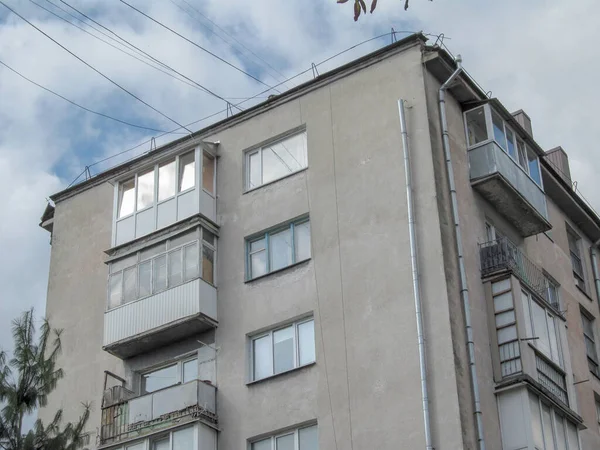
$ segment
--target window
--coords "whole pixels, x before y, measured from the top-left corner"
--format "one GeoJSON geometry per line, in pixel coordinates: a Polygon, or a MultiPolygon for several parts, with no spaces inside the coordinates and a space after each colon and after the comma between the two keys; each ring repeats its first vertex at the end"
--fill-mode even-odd
{"type": "Polygon", "coordinates": [[[135,199],[134,195],[135,189],[135,179],[131,179],[123,182],[119,184],[119,202],[118,217],[120,218],[128,215],[133,213],[135,208],[135,199]]]}
{"type": "Polygon", "coordinates": [[[580,251],[581,245],[581,238],[577,235],[571,230],[567,228],[567,233],[569,249],[572,265],[573,273],[576,283],[582,290],[586,291],[586,287],[585,280],[583,264],[580,251]]]}
{"type": "Polygon", "coordinates": [[[310,231],[310,225],[308,217],[298,220],[251,238],[247,239],[247,279],[252,279],[311,258],[310,231]]]}
{"type": "Polygon", "coordinates": [[[559,285],[553,278],[546,274],[544,274],[544,286],[545,284],[544,296],[547,302],[557,310],[560,311],[559,285]]]}
{"type": "Polygon", "coordinates": [[[472,146],[488,139],[485,116],[485,112],[483,106],[470,111],[465,114],[467,130],[468,142],[469,146],[472,146]]]}
{"type": "Polygon", "coordinates": [[[251,338],[251,382],[261,379],[315,362],[314,318],[289,324],[283,327],[260,334],[251,338]]]}
{"type": "Polygon", "coordinates": [[[584,338],[589,368],[592,373],[597,376],[600,377],[599,363],[595,339],[595,322],[593,318],[586,313],[582,311],[581,314],[584,338]]]}
{"type": "Polygon", "coordinates": [[[196,228],[136,253],[110,263],[108,287],[108,309],[142,298],[146,297],[195,279],[201,278],[211,284],[215,283],[214,265],[216,252],[216,237],[210,232],[202,228],[196,228]],[[202,252],[202,259],[200,259],[200,248],[202,252]]]}
{"type": "Polygon", "coordinates": [[[318,432],[317,425],[314,425],[305,427],[275,435],[262,440],[256,441],[251,444],[251,450],[318,450],[318,432]]]}
{"type": "Polygon", "coordinates": [[[178,181],[179,188],[178,192],[182,192],[195,186],[195,152],[191,152],[184,155],[180,156],[179,161],[179,183],[178,181]]]}
{"type": "Polygon", "coordinates": [[[195,443],[195,430],[193,426],[189,427],[183,428],[151,440],[151,444],[149,448],[152,450],[190,450],[198,447],[195,443]]]}
{"type": "Polygon", "coordinates": [[[193,358],[177,362],[142,374],[141,378],[142,394],[146,394],[178,384],[196,380],[198,376],[198,363],[197,356],[193,358]]]}
{"type": "Polygon", "coordinates": [[[579,439],[576,425],[570,421],[551,406],[543,402],[533,393],[529,391],[529,407],[532,430],[533,442],[536,450],[579,450],[579,439]]]}
{"type": "Polygon", "coordinates": [[[499,114],[492,110],[492,123],[494,135],[494,138],[499,145],[505,150],[507,150],[506,137],[504,129],[504,123],[502,119],[499,114]]]}
{"type": "Polygon", "coordinates": [[[246,177],[245,183],[247,191],[249,190],[284,177],[301,170],[307,167],[307,146],[306,131],[285,138],[259,148],[248,151],[245,155],[246,177]]]}
{"type": "Polygon", "coordinates": [[[502,378],[522,371],[519,342],[517,332],[516,320],[510,278],[492,283],[492,290],[495,318],[498,348],[500,358],[502,378]]]}
{"type": "Polygon", "coordinates": [[[215,168],[215,159],[211,156],[205,153],[203,155],[203,165],[202,174],[203,189],[209,193],[214,195],[215,168]]]}
{"type": "Polygon", "coordinates": [[[523,290],[522,297],[525,320],[526,338],[533,338],[532,343],[539,351],[556,364],[562,367],[562,358],[559,333],[556,317],[551,311],[536,301],[531,294],[523,290]]]}
{"type": "Polygon", "coordinates": [[[599,429],[600,431],[600,399],[597,397],[596,396],[595,403],[596,408],[597,420],[599,429]]]}

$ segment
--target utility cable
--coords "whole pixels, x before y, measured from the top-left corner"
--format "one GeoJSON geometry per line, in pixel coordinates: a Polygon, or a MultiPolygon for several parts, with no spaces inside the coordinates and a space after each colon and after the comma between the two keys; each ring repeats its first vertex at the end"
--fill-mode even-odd
{"type": "Polygon", "coordinates": [[[261,84],[270,88],[269,90],[273,89],[273,88],[256,77],[247,72],[224,59],[184,36],[179,33],[171,28],[167,26],[130,4],[123,0],[118,0],[122,3],[164,28],[205,52],[222,62],[260,83],[261,84]]]}
{"type": "Polygon", "coordinates": [[[99,112],[92,110],[81,105],[34,81],[22,74],[18,71],[7,64],[0,60],[0,64],[4,66],[11,71],[20,77],[40,88],[83,110],[102,117],[133,127],[147,130],[162,133],[166,131],[157,129],[134,124],[99,112]]]}
{"type": "MultiPolygon", "coordinates": [[[[197,82],[176,70],[151,55],[128,41],[110,29],[90,17],[81,11],[72,6],[64,0],[59,0],[59,1],[94,23],[109,32],[128,45],[145,55],[152,60],[169,70],[184,78],[198,87],[203,91],[229,104],[231,104],[225,98],[219,95],[197,82]]],[[[243,109],[237,108],[241,111],[243,109]]]]}
{"type": "MultiPolygon", "coordinates": [[[[271,75],[276,82],[280,82],[282,79],[286,79],[284,75],[264,59],[251,50],[220,26],[205,15],[198,9],[186,0],[180,0],[185,4],[203,18],[226,35],[236,43],[244,50],[253,56],[258,60],[263,63],[266,68],[271,69],[271,75]],[[272,71],[279,75],[279,77],[274,77],[272,71]]],[[[230,42],[226,40],[212,29],[207,26],[201,21],[187,10],[175,2],[175,0],[169,0],[170,2],[183,11],[204,28],[219,38],[228,45],[244,54],[244,52],[230,42]]],[[[284,87],[289,88],[289,85],[284,87]]]]}
{"type": "Polygon", "coordinates": [[[1,0],[0,0],[0,4],[34,28],[64,50],[70,54],[98,74],[117,87],[125,92],[129,95],[148,107],[162,116],[190,133],[193,133],[187,128],[149,104],[110,78],[68,49],[35,25],[12,9],[1,0]]]}

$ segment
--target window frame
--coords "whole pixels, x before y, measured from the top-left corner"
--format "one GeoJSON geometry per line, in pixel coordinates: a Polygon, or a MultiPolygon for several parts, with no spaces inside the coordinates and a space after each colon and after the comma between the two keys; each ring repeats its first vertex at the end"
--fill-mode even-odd
{"type": "Polygon", "coordinates": [[[217,274],[216,269],[218,236],[210,230],[206,229],[202,226],[196,226],[172,235],[162,241],[149,246],[109,262],[107,285],[107,297],[106,312],[133,302],[141,300],[195,280],[200,279],[211,285],[216,287],[217,274]],[[194,278],[186,279],[185,249],[195,244],[198,249],[198,274],[194,278]],[[170,255],[177,251],[181,251],[180,259],[181,267],[181,282],[173,285],[169,284],[170,255]],[[210,248],[213,252],[213,281],[203,279],[203,246],[210,248]],[[124,272],[135,267],[135,294],[133,299],[125,302],[125,281],[124,272]],[[140,266],[150,261],[150,292],[145,295],[140,295],[140,266]],[[165,256],[165,284],[164,288],[155,289],[155,260],[165,256]],[[120,274],[120,303],[111,307],[111,277],[120,274]],[[113,272],[111,270],[112,264],[134,256],[136,261],[113,272]],[[192,231],[196,235],[190,240],[171,247],[169,243],[192,231]],[[147,256],[141,256],[144,251],[164,243],[164,249],[157,253],[147,256]],[[211,233],[214,237],[214,244],[204,240],[204,231],[211,233]]]}
{"type": "Polygon", "coordinates": [[[575,280],[576,285],[587,293],[587,281],[585,271],[585,266],[583,257],[582,246],[583,241],[581,237],[572,227],[567,224],[566,227],[568,249],[571,262],[573,276],[575,280]],[[574,262],[574,257],[578,262],[581,272],[576,269],[574,262]]]}
{"type": "Polygon", "coordinates": [[[305,170],[309,168],[308,159],[308,144],[306,127],[302,125],[301,127],[290,130],[264,142],[258,145],[252,147],[244,151],[243,156],[244,178],[243,182],[244,188],[244,193],[252,191],[259,188],[276,182],[305,170]],[[267,182],[263,181],[264,170],[263,163],[263,150],[267,147],[275,145],[300,135],[305,135],[304,140],[306,143],[305,149],[306,153],[306,165],[297,170],[291,172],[274,179],[267,182]],[[259,154],[260,164],[260,184],[256,186],[250,186],[251,172],[250,157],[255,154],[259,154]]]}
{"type": "Polygon", "coordinates": [[[527,339],[538,338],[532,340],[531,344],[543,357],[556,366],[565,374],[566,368],[565,355],[563,354],[562,341],[558,319],[560,318],[553,309],[545,302],[539,301],[536,296],[522,286],[521,287],[521,299],[527,297],[527,302],[523,306],[524,310],[526,307],[528,311],[524,311],[525,315],[525,320],[529,319],[529,324],[525,324],[525,330],[531,330],[532,336],[526,336],[527,339]],[[535,321],[531,302],[533,302],[544,311],[545,315],[546,332],[548,336],[550,354],[548,354],[537,344],[540,338],[535,329],[535,321]],[[556,338],[556,345],[558,361],[555,360],[552,354],[552,346],[550,328],[548,323],[550,315],[554,327],[554,335],[556,338]]]}
{"type": "MultiPolygon", "coordinates": [[[[579,431],[576,424],[569,420],[565,414],[558,408],[557,408],[550,402],[543,400],[541,396],[531,390],[527,390],[529,415],[528,419],[532,424],[532,417],[535,412],[540,413],[537,417],[539,420],[541,435],[543,443],[543,449],[538,450],[551,449],[563,449],[568,447],[571,450],[581,450],[579,435],[579,431]],[[575,431],[577,436],[577,449],[571,449],[569,443],[569,423],[575,431]],[[544,408],[548,408],[550,415],[550,423],[551,429],[548,431],[552,439],[552,443],[546,443],[547,433],[546,426],[548,425],[544,419],[544,408]],[[557,416],[561,419],[561,423],[563,430],[563,436],[565,441],[559,448],[557,428],[557,416]],[[533,400],[538,405],[535,411],[531,407],[533,400]]],[[[535,449],[538,449],[535,442],[533,442],[535,449]]]]}
{"type": "Polygon", "coordinates": [[[596,327],[596,318],[583,308],[580,308],[582,323],[582,330],[584,341],[585,351],[589,369],[592,374],[599,378],[600,378],[600,360],[598,356],[598,347],[596,327]],[[595,354],[591,356],[589,355],[587,342],[588,340],[592,343],[595,354]],[[587,334],[584,319],[589,322],[592,333],[591,337],[587,334]],[[591,365],[595,368],[593,370],[591,365]]]}
{"type": "MultiPolygon", "coordinates": [[[[154,450],[154,444],[157,442],[168,438],[169,442],[169,450],[173,450],[173,435],[178,432],[184,430],[189,429],[193,429],[193,439],[192,448],[198,448],[198,428],[195,424],[190,425],[186,424],[186,426],[183,426],[173,429],[148,437],[144,440],[138,442],[144,442],[144,449],[154,450]]],[[[116,450],[122,450],[120,448],[116,450]]]]}
{"type": "Polygon", "coordinates": [[[277,327],[254,334],[248,336],[249,344],[249,366],[248,383],[258,382],[264,380],[311,365],[316,363],[316,340],[314,324],[314,316],[310,315],[294,321],[279,325],[277,327]],[[293,351],[294,365],[292,368],[279,372],[275,372],[275,358],[274,333],[292,326],[294,331],[293,338],[293,351]],[[254,347],[254,342],[259,339],[269,336],[270,353],[271,359],[271,368],[270,374],[260,378],[255,378],[255,363],[256,361],[254,347]],[[313,321],[313,333],[315,348],[315,359],[300,365],[300,353],[299,326],[313,321]]]}
{"type": "Polygon", "coordinates": [[[193,354],[189,354],[176,360],[172,360],[139,372],[140,388],[140,395],[142,396],[152,394],[178,385],[185,384],[192,381],[197,381],[199,378],[185,382],[183,381],[184,371],[184,364],[191,361],[196,360],[197,364],[199,364],[198,352],[194,352],[193,354]],[[178,381],[168,386],[149,392],[146,391],[145,386],[145,376],[154,372],[167,368],[173,366],[177,366],[177,379],[178,381]]]}
{"type": "Polygon", "coordinates": [[[313,427],[316,427],[318,437],[318,424],[317,422],[309,424],[303,425],[296,428],[280,431],[268,436],[252,440],[248,442],[248,450],[253,450],[255,444],[268,440],[270,441],[270,450],[277,450],[276,445],[277,439],[285,436],[294,435],[294,450],[300,450],[300,440],[299,436],[300,430],[302,430],[313,427]]]}
{"type": "Polygon", "coordinates": [[[285,269],[308,260],[312,259],[312,230],[310,224],[310,217],[305,215],[285,223],[256,234],[247,237],[245,241],[246,269],[246,281],[251,281],[285,269]],[[287,229],[291,229],[291,235],[290,240],[292,244],[292,262],[288,265],[271,271],[270,236],[271,236],[287,229]],[[296,244],[295,227],[307,223],[309,224],[309,231],[310,235],[309,244],[309,256],[301,260],[297,260],[296,255],[296,244]],[[264,250],[266,257],[266,270],[264,274],[253,276],[252,271],[252,263],[251,256],[264,250]],[[250,246],[254,243],[264,239],[265,242],[264,249],[252,251],[250,246]]]}

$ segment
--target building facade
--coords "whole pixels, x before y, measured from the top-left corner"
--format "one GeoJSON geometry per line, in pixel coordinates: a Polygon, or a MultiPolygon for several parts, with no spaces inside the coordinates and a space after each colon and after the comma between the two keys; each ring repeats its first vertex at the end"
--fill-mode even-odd
{"type": "Polygon", "coordinates": [[[39,414],[44,422],[61,406],[67,420],[77,420],[83,402],[94,402],[89,422],[89,449],[162,450],[471,449],[600,449],[600,402],[598,276],[595,247],[600,239],[600,220],[572,189],[566,153],[560,148],[545,152],[534,142],[530,118],[522,111],[510,114],[497,99],[490,99],[443,49],[427,45],[424,36],[415,34],[189,136],[142,155],[52,196],[55,205],[45,210],[41,225],[53,235],[46,311],[54,327],[63,328],[63,352],[58,362],[66,374],[39,414]]]}

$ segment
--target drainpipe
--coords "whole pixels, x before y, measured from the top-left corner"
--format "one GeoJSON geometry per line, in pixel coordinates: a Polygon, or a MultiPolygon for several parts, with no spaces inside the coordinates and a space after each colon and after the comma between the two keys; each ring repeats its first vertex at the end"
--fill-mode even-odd
{"type": "Polygon", "coordinates": [[[597,248],[600,243],[600,239],[594,243],[590,248],[590,252],[592,268],[597,297],[598,302],[600,303],[600,276],[598,266],[598,261],[597,263],[598,257],[597,248]]]}
{"type": "Polygon", "coordinates": [[[424,324],[419,279],[419,269],[417,255],[417,242],[414,211],[413,194],[409,144],[405,113],[404,100],[400,98],[398,105],[400,120],[406,183],[406,190],[411,261],[412,276],[414,300],[416,315],[417,333],[421,387],[423,416],[424,422],[425,442],[427,450],[433,450],[430,419],[427,379],[427,373],[424,334],[424,324]]]}
{"type": "Polygon", "coordinates": [[[464,260],[464,256],[460,226],[458,209],[457,194],[451,159],[449,133],[446,112],[445,97],[446,91],[452,83],[462,71],[462,59],[459,54],[456,60],[457,64],[457,68],[448,79],[440,88],[439,93],[439,105],[443,144],[451,198],[452,213],[454,222],[460,279],[460,289],[465,317],[465,329],[467,337],[468,360],[470,369],[471,384],[474,406],[474,414],[476,422],[476,428],[479,450],[485,450],[485,446],[480,398],[475,358],[475,352],[469,296],[464,260]]]}

